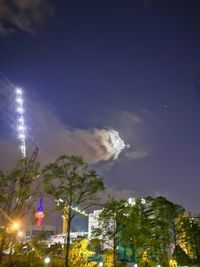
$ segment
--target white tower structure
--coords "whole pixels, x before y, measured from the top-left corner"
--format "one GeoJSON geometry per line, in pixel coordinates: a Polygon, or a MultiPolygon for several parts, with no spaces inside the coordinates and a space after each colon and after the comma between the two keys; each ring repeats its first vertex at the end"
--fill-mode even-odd
{"type": "Polygon", "coordinates": [[[23,92],[21,88],[16,88],[15,91],[15,95],[16,111],[18,115],[17,122],[17,128],[18,138],[20,142],[20,149],[22,158],[26,158],[26,137],[25,133],[26,129],[25,128],[24,111],[24,105],[23,92]]]}

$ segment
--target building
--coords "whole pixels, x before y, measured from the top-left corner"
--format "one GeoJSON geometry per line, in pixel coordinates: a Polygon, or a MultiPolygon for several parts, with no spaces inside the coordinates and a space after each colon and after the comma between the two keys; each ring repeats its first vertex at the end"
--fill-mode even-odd
{"type": "Polygon", "coordinates": [[[96,227],[97,229],[99,225],[98,222],[98,217],[101,212],[102,212],[102,208],[101,210],[95,210],[91,213],[88,216],[88,238],[91,239],[92,237],[92,232],[96,227]]]}
{"type": "MultiPolygon", "coordinates": [[[[57,234],[59,235],[54,235],[50,236],[50,238],[48,240],[48,245],[53,245],[58,244],[58,243],[62,245],[66,244],[67,238],[67,234],[57,234]]],[[[82,238],[87,238],[88,236],[88,232],[71,232],[70,235],[70,242],[73,243],[73,242],[82,238]]]]}
{"type": "Polygon", "coordinates": [[[55,235],[56,231],[56,227],[51,225],[43,225],[39,226],[31,225],[32,226],[28,226],[27,229],[26,234],[27,232],[27,238],[33,239],[34,238],[40,238],[44,240],[48,239],[50,236],[55,235]]]}

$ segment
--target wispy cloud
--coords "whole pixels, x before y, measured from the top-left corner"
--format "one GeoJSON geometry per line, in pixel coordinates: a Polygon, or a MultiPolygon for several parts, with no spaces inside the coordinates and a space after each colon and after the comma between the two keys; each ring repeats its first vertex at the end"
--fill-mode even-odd
{"type": "Polygon", "coordinates": [[[117,127],[122,135],[122,136],[130,146],[129,147],[129,148],[124,151],[123,156],[124,159],[129,161],[134,160],[140,160],[148,157],[152,154],[153,148],[149,146],[151,145],[145,145],[145,141],[144,132],[146,132],[146,128],[145,121],[146,117],[144,113],[145,112],[135,112],[123,111],[116,115],[117,119],[117,124],[116,122],[117,127]]]}
{"type": "Polygon", "coordinates": [[[139,149],[135,150],[126,151],[124,154],[125,157],[130,160],[139,160],[147,157],[150,156],[151,152],[150,150],[147,150],[147,148],[137,148],[139,149]]]}
{"type": "Polygon", "coordinates": [[[99,194],[100,200],[101,198],[101,203],[105,203],[107,201],[112,199],[121,200],[127,200],[129,198],[139,197],[140,195],[139,193],[133,190],[129,190],[123,189],[122,190],[115,188],[111,187],[107,187],[105,191],[99,194]]]}
{"type": "Polygon", "coordinates": [[[38,25],[42,24],[47,18],[52,17],[54,13],[54,9],[52,5],[52,1],[48,0],[15,0],[9,1],[11,0],[0,0],[0,35],[4,35],[12,33],[18,30],[33,33],[38,25]]]}

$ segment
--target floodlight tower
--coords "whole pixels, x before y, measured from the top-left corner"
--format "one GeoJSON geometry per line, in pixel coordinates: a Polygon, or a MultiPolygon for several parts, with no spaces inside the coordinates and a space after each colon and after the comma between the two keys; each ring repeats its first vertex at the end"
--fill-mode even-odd
{"type": "Polygon", "coordinates": [[[21,88],[16,88],[15,91],[15,95],[16,111],[18,116],[17,121],[17,128],[18,138],[20,143],[20,147],[21,155],[22,159],[26,158],[26,137],[25,133],[26,127],[25,129],[24,111],[24,105],[23,92],[21,88]]]}

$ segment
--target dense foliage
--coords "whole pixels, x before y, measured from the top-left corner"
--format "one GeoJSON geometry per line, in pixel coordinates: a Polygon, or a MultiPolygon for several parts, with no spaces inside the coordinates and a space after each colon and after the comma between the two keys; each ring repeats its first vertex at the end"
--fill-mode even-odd
{"type": "Polygon", "coordinates": [[[97,267],[102,260],[105,267],[127,266],[128,260],[137,263],[139,267],[155,267],[159,264],[163,267],[173,267],[187,265],[200,265],[200,219],[191,215],[180,206],[171,202],[162,196],[154,198],[149,196],[144,198],[134,198],[130,201],[111,199],[103,205],[102,210],[99,215],[97,227],[93,229],[93,240],[82,239],[71,244],[70,239],[71,221],[77,214],[77,207],[86,210],[93,205],[99,204],[98,193],[104,189],[103,179],[84,162],[82,158],[77,156],[61,156],[53,163],[46,166],[42,172],[42,177],[46,194],[58,202],[57,208],[67,217],[67,242],[64,247],[59,244],[49,247],[40,239],[23,243],[19,236],[19,227],[15,226],[14,222],[22,223],[22,219],[31,209],[37,190],[37,182],[39,164],[29,159],[20,160],[11,172],[7,174],[0,172],[0,220],[1,224],[0,233],[0,266],[25,266],[29,267],[38,266],[44,266],[44,259],[47,255],[52,259],[48,266],[67,267],[97,267]]]}

